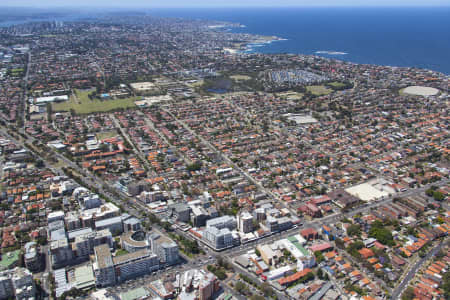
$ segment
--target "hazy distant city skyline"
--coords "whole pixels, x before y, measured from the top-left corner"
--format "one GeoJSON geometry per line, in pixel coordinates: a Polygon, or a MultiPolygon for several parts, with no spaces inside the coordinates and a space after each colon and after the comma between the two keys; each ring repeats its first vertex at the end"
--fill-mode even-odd
{"type": "Polygon", "coordinates": [[[0,6],[19,6],[42,7],[106,7],[176,7],[261,7],[268,6],[272,7],[293,6],[450,6],[450,0],[355,0],[343,0],[339,1],[331,0],[281,0],[277,1],[269,0],[249,0],[245,1],[233,0],[221,1],[223,0],[194,0],[190,1],[182,0],[130,0],[126,1],[120,0],[84,0],[72,1],[50,0],[3,0],[0,6]]]}

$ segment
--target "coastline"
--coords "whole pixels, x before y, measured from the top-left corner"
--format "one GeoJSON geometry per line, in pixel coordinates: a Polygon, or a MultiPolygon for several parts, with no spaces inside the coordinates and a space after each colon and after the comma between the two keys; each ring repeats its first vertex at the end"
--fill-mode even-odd
{"type": "MultiPolygon", "coordinates": [[[[398,39],[393,40],[390,35],[386,39],[375,36],[379,40],[371,47],[358,45],[364,43],[357,40],[364,38],[359,32],[364,32],[364,27],[357,29],[356,36],[348,37],[348,30],[340,31],[345,39],[340,43],[330,43],[321,36],[320,32],[313,27],[293,33],[290,27],[281,27],[289,19],[289,25],[296,26],[308,26],[315,23],[317,18],[322,18],[326,25],[333,26],[325,28],[323,32],[331,35],[341,29],[343,25],[334,23],[332,18],[336,16],[335,11],[320,9],[304,11],[293,10],[253,10],[243,11],[239,17],[233,17],[232,11],[223,13],[222,11],[197,9],[192,11],[176,10],[165,10],[148,12],[150,16],[201,20],[205,22],[207,30],[219,30],[254,37],[243,40],[237,45],[227,47],[224,51],[230,53],[243,53],[278,54],[285,53],[303,55],[319,56],[324,58],[340,60],[357,64],[363,64],[414,68],[431,70],[450,75],[450,65],[448,57],[450,46],[447,42],[438,47],[429,46],[435,42],[434,38],[427,39],[420,45],[407,46],[415,36],[410,34],[415,29],[405,28],[403,24],[396,30],[406,30],[407,37],[402,36],[402,43],[397,45],[398,39]],[[303,21],[292,23],[290,17],[304,13],[303,21]],[[268,23],[263,21],[270,14],[273,18],[273,22],[268,23]],[[286,41],[282,46],[273,44],[279,41],[286,41]],[[248,16],[254,17],[256,21],[250,20],[248,16]],[[405,46],[408,51],[401,51],[405,46]],[[243,24],[239,22],[246,22],[249,24],[243,24]]],[[[35,18],[20,22],[1,20],[0,27],[7,27],[31,22],[57,20],[71,22],[87,16],[83,15],[45,17],[45,19],[35,18]]],[[[437,31],[434,25],[436,21],[435,10],[429,10],[424,13],[412,10],[410,12],[427,18],[423,21],[434,20],[426,23],[427,27],[421,30],[426,30],[436,36],[443,33],[437,31]],[[432,14],[433,18],[428,17],[432,14]]],[[[389,10],[390,21],[406,20],[407,14],[395,11],[389,10]]],[[[345,26],[354,24],[353,17],[356,13],[343,9],[338,12],[347,16],[349,20],[347,23],[343,22],[345,26]]],[[[359,12],[367,17],[367,22],[373,21],[374,12],[362,8],[359,12]]],[[[397,24],[387,22],[381,30],[385,30],[384,27],[397,24]]],[[[442,18],[443,10],[437,20],[444,22],[442,18]]],[[[439,37],[439,43],[443,40],[439,37]]],[[[370,44],[368,38],[366,43],[370,44]]],[[[93,18],[92,14],[87,14],[93,18]]],[[[448,24],[446,20],[444,24],[448,24]]]]}
{"type": "MultiPolygon", "coordinates": [[[[333,50],[317,50],[312,53],[307,53],[295,52],[291,53],[287,52],[280,52],[276,53],[259,51],[275,42],[289,41],[289,39],[276,36],[269,36],[250,33],[236,32],[230,32],[234,34],[244,34],[254,37],[246,42],[244,42],[237,47],[222,48],[224,51],[230,54],[279,54],[283,53],[296,55],[315,56],[326,59],[341,61],[349,63],[364,65],[368,65],[381,66],[393,68],[416,68],[440,73],[446,76],[450,76],[450,72],[444,72],[428,67],[422,67],[410,65],[406,66],[387,64],[368,63],[358,62],[351,59],[343,59],[350,54],[349,52],[333,50]]],[[[228,29],[230,30],[237,27],[242,28],[247,28],[247,25],[237,24],[240,26],[232,26],[228,29]]],[[[222,28],[228,27],[227,25],[222,28]]]]}

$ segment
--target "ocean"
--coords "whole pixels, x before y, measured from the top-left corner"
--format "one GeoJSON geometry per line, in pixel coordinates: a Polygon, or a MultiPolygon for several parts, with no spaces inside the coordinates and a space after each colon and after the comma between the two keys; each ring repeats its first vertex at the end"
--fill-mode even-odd
{"type": "Polygon", "coordinates": [[[234,32],[241,32],[264,35],[274,35],[288,40],[275,42],[251,49],[252,52],[267,53],[281,53],[314,54],[358,63],[395,66],[415,67],[435,70],[450,75],[450,7],[433,8],[429,7],[413,8],[372,8],[286,8],[198,9],[158,9],[150,10],[149,14],[168,17],[178,17],[196,19],[205,19],[240,23],[246,27],[233,29],[234,32]],[[329,52],[341,52],[330,56],[329,52]]]}

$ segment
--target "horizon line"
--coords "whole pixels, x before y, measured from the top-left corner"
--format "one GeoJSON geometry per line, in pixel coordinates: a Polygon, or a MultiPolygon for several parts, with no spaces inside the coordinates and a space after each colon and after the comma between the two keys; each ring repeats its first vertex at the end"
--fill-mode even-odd
{"type": "Polygon", "coordinates": [[[198,6],[160,6],[158,5],[154,6],[148,5],[150,6],[128,6],[119,4],[117,5],[113,4],[108,6],[73,5],[46,5],[42,6],[38,5],[0,5],[0,7],[9,8],[34,8],[39,9],[62,8],[103,8],[101,9],[110,8],[115,8],[140,9],[147,8],[182,9],[208,9],[212,8],[219,9],[227,9],[234,8],[238,9],[247,8],[251,8],[255,9],[262,8],[422,8],[426,7],[433,8],[450,8],[450,4],[440,5],[421,4],[403,5],[369,5],[320,5],[279,5],[241,6],[229,5],[231,6],[206,6],[202,5],[198,6]]]}

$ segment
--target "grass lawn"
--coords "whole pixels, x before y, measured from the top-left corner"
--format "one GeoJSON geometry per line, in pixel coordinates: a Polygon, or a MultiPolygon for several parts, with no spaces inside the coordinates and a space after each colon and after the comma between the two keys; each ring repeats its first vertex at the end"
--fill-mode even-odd
{"type": "Polygon", "coordinates": [[[334,87],[337,88],[341,88],[345,86],[345,84],[340,82],[332,82],[330,83],[329,84],[329,85],[334,87]]]}
{"type": "Polygon", "coordinates": [[[124,249],[120,249],[116,252],[116,256],[124,255],[130,253],[126,250],[124,249]]]}
{"type": "Polygon", "coordinates": [[[181,248],[179,249],[181,253],[189,257],[190,258],[194,258],[195,256],[194,254],[189,252],[185,251],[186,250],[181,248]]]}
{"type": "Polygon", "coordinates": [[[314,95],[318,96],[330,94],[332,91],[332,90],[327,88],[323,85],[314,85],[312,86],[307,86],[306,89],[312,93],[314,95]]]}
{"type": "Polygon", "coordinates": [[[24,69],[22,68],[17,68],[15,69],[11,69],[10,71],[12,76],[17,77],[23,76],[24,72],[24,69]]]}
{"type": "Polygon", "coordinates": [[[97,133],[96,136],[98,140],[102,140],[114,137],[118,135],[117,131],[113,130],[112,131],[108,131],[97,133]]]}
{"type": "Polygon", "coordinates": [[[58,162],[57,163],[53,163],[52,166],[54,166],[56,168],[61,168],[66,166],[66,163],[63,161],[58,159],[58,162]]]}
{"type": "Polygon", "coordinates": [[[205,80],[198,80],[197,82],[191,83],[190,82],[189,86],[194,87],[199,87],[203,85],[204,81],[205,80]]]}
{"type": "Polygon", "coordinates": [[[299,100],[303,98],[303,94],[301,93],[296,92],[292,91],[287,91],[289,92],[280,93],[276,95],[278,96],[285,99],[292,100],[299,100]]]}
{"type": "Polygon", "coordinates": [[[75,90],[75,97],[72,95],[68,101],[57,103],[52,104],[52,109],[54,112],[61,111],[69,111],[72,109],[78,114],[86,114],[98,112],[105,112],[121,108],[125,109],[135,107],[135,101],[139,99],[139,97],[132,97],[124,99],[105,100],[101,100],[97,99],[91,100],[88,97],[90,91],[85,91],[75,90]]]}
{"type": "Polygon", "coordinates": [[[247,81],[253,79],[249,76],[245,75],[233,75],[229,77],[232,79],[238,81],[247,81]]]}

